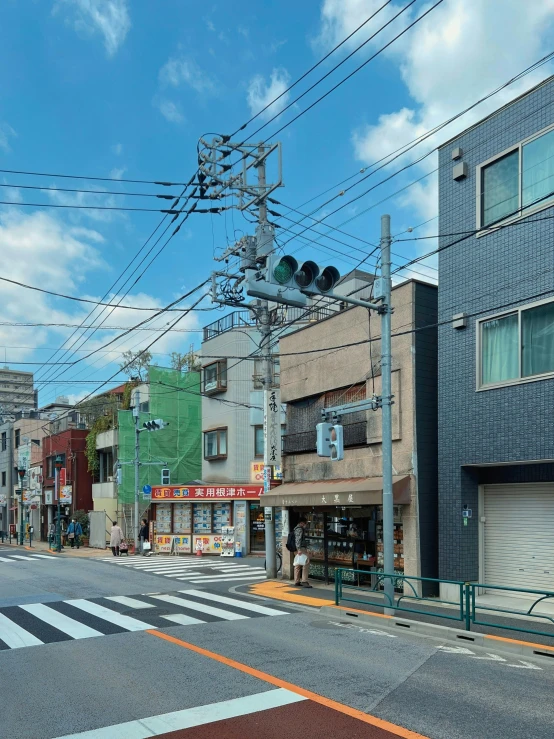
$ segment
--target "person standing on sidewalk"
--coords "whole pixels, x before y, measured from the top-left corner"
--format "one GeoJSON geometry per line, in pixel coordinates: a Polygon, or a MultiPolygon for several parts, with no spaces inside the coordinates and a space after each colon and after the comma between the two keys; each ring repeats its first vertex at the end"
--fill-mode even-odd
{"type": "Polygon", "coordinates": [[[73,518],[68,527],[67,531],[67,535],[72,549],[76,543],[78,550],[80,547],[80,538],[83,532],[81,524],[74,519],[73,518]]]}
{"type": "Polygon", "coordinates": [[[145,541],[148,541],[149,537],[149,530],[148,523],[146,519],[142,519],[139,534],[140,548],[139,550],[141,555],[144,556],[145,555],[144,546],[145,541]]]}
{"type": "Polygon", "coordinates": [[[307,548],[307,542],[305,534],[305,528],[307,524],[307,519],[302,516],[294,530],[295,538],[296,550],[295,563],[299,557],[304,559],[303,564],[295,564],[294,569],[294,585],[298,587],[312,588],[308,581],[309,569],[309,560],[307,548]]]}
{"type": "Polygon", "coordinates": [[[110,546],[112,550],[113,556],[120,556],[120,546],[123,540],[123,534],[122,529],[118,526],[116,521],[113,521],[110,533],[110,546]]]}

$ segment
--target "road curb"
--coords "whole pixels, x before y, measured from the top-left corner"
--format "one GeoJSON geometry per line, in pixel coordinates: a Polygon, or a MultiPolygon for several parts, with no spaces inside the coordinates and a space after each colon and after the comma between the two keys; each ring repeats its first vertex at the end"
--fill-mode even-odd
{"type": "Polygon", "coordinates": [[[545,658],[554,666],[554,647],[526,641],[462,630],[448,626],[432,624],[380,614],[376,614],[335,605],[331,606],[322,606],[319,612],[325,615],[339,616],[349,621],[374,625],[377,618],[385,628],[406,633],[420,634],[446,640],[467,646],[471,644],[485,648],[494,648],[499,651],[517,654],[521,656],[545,658]],[[383,624],[382,619],[386,619],[387,623],[383,624]]]}

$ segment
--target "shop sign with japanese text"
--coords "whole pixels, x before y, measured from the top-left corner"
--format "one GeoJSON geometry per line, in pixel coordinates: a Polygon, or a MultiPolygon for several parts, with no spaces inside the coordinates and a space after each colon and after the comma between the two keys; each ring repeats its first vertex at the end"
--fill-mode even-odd
{"type": "Polygon", "coordinates": [[[279,388],[269,389],[264,391],[264,463],[267,465],[281,467],[281,397],[279,388]]]}
{"type": "Polygon", "coordinates": [[[224,486],[219,487],[203,486],[192,486],[188,487],[180,486],[166,486],[168,487],[156,486],[152,486],[152,501],[168,500],[191,501],[202,499],[212,500],[213,499],[258,499],[263,493],[263,485],[246,485],[242,486],[224,486]]]}

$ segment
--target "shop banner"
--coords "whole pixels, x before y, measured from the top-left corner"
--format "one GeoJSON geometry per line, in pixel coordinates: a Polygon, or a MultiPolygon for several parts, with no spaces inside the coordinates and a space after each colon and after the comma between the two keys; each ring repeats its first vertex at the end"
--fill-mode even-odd
{"type": "Polygon", "coordinates": [[[176,486],[163,487],[157,486],[152,487],[152,501],[169,500],[177,500],[181,501],[185,500],[206,499],[252,499],[257,500],[263,493],[263,485],[244,485],[246,486],[226,487],[219,487],[197,486],[190,487],[176,486]]]}
{"type": "Polygon", "coordinates": [[[275,388],[273,389],[264,391],[264,465],[281,467],[281,402],[280,389],[275,388]]]}
{"type": "Polygon", "coordinates": [[[220,534],[214,535],[194,535],[193,540],[193,547],[196,552],[198,540],[200,540],[202,544],[202,552],[206,554],[221,554],[224,536],[220,534]]]}
{"type": "Polygon", "coordinates": [[[234,504],[234,509],[235,541],[240,543],[240,551],[246,554],[247,550],[247,506],[246,501],[236,501],[234,504]]]}
{"type": "Polygon", "coordinates": [[[264,477],[264,468],[265,466],[263,462],[251,462],[251,481],[263,485],[264,477]]]}
{"type": "Polygon", "coordinates": [[[179,535],[175,536],[171,535],[157,535],[153,537],[154,541],[154,551],[156,552],[169,554],[176,551],[182,553],[191,553],[191,537],[188,535],[179,535]]]}
{"type": "Polygon", "coordinates": [[[60,501],[62,505],[72,504],[72,486],[70,485],[68,486],[66,485],[60,488],[60,501]]]}
{"type": "Polygon", "coordinates": [[[44,499],[45,505],[52,505],[53,503],[53,490],[51,489],[46,489],[44,492],[44,499]]]}

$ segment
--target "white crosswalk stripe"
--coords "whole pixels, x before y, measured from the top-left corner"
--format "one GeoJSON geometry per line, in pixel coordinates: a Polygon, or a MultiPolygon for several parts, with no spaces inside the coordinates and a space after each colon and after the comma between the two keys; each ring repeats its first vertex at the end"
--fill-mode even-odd
{"type": "Polygon", "coordinates": [[[0,562],[11,563],[20,561],[29,562],[35,562],[42,559],[46,559],[52,561],[57,561],[57,558],[53,556],[40,554],[31,553],[24,555],[19,554],[15,554],[5,550],[2,550],[2,555],[6,556],[0,556],[0,562]]]}
{"type": "Polygon", "coordinates": [[[102,636],[102,633],[63,614],[43,604],[29,604],[20,606],[24,610],[73,638],[78,639],[98,636],[102,636]]]}
{"type": "Polygon", "coordinates": [[[230,612],[199,603],[194,601],[176,596],[166,595],[160,596],[153,596],[155,599],[175,605],[179,605],[189,609],[201,612],[209,615],[216,616],[225,620],[241,620],[249,617],[247,616],[230,612]]]}
{"type": "Polygon", "coordinates": [[[266,579],[266,572],[264,567],[244,563],[244,560],[225,559],[217,560],[200,560],[194,556],[173,558],[160,556],[153,558],[134,558],[121,560],[121,558],[104,558],[100,561],[116,564],[123,568],[130,569],[143,573],[192,583],[241,582],[261,581],[266,579]]]}
{"type": "Polygon", "coordinates": [[[253,602],[239,596],[231,597],[206,590],[187,589],[174,594],[152,593],[133,596],[110,596],[93,600],[75,599],[58,602],[27,604],[0,609],[0,650],[37,646],[49,643],[98,637],[115,633],[144,631],[148,629],[162,629],[174,626],[200,626],[207,623],[240,621],[247,619],[286,615],[286,612],[253,602]],[[121,608],[134,610],[148,609],[148,623],[121,612],[121,608]]]}
{"type": "Polygon", "coordinates": [[[92,615],[109,622],[122,627],[129,631],[140,631],[154,628],[153,626],[128,616],[123,615],[95,603],[82,599],[65,601],[67,603],[92,615]]]}

